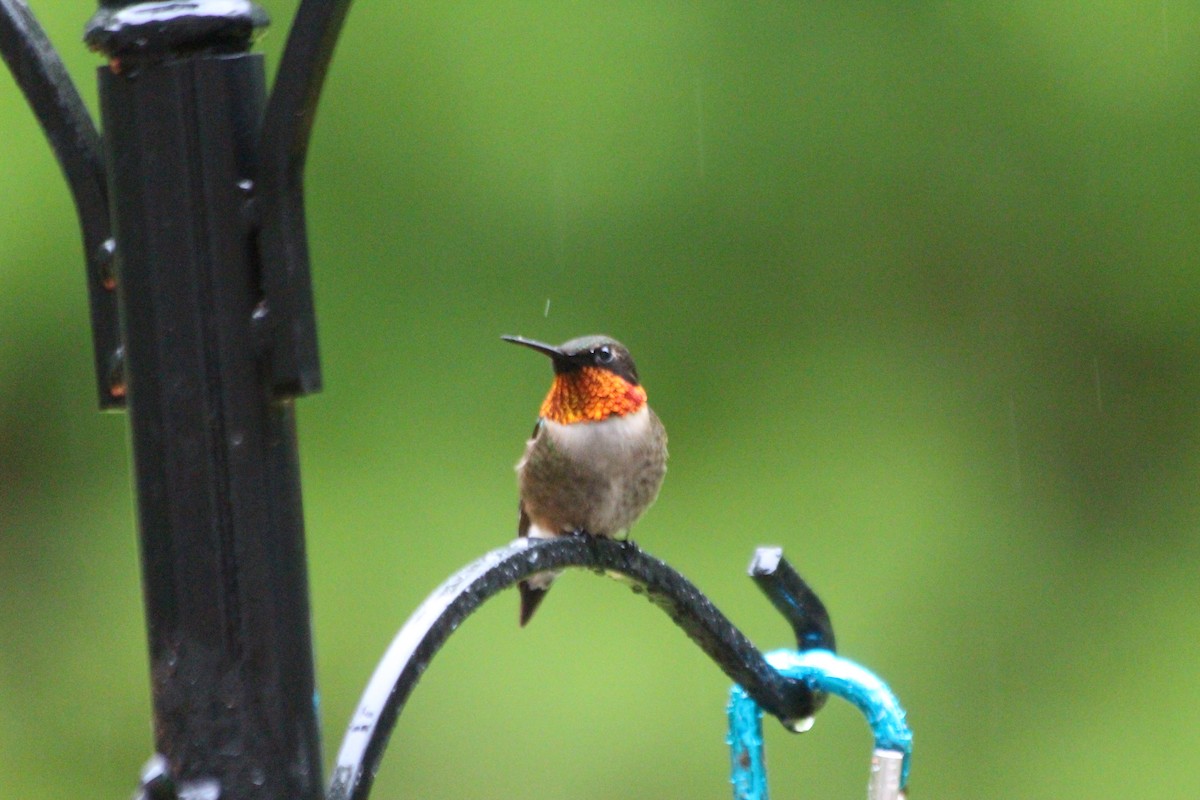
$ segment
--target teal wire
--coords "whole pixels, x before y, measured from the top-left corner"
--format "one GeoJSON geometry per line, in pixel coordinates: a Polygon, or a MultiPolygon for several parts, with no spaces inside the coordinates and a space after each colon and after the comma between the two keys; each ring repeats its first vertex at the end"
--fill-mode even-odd
{"type": "MultiPolygon", "coordinates": [[[[784,675],[804,682],[814,691],[838,696],[853,704],[862,712],[873,732],[876,748],[901,752],[904,756],[901,779],[901,788],[907,785],[912,749],[912,734],[906,723],[904,711],[895,695],[878,676],[861,666],[826,650],[791,651],[779,650],[766,654],[767,661],[784,675]]],[[[762,710],[739,685],[733,685],[727,709],[729,724],[727,739],[731,756],[731,779],[735,800],[768,800],[768,792],[762,731],[762,710]]]]}
{"type": "Polygon", "coordinates": [[[729,719],[727,742],[730,748],[731,762],[731,782],[733,786],[735,800],[767,800],[768,794],[762,733],[762,711],[740,685],[734,684],[731,690],[727,711],[729,719]]]}

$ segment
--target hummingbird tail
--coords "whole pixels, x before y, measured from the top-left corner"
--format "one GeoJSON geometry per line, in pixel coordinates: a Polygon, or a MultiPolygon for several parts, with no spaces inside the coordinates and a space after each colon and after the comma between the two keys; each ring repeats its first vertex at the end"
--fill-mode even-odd
{"type": "Polygon", "coordinates": [[[518,584],[521,600],[519,622],[521,627],[525,627],[548,592],[549,584],[544,587],[533,586],[529,581],[522,580],[518,584]]]}

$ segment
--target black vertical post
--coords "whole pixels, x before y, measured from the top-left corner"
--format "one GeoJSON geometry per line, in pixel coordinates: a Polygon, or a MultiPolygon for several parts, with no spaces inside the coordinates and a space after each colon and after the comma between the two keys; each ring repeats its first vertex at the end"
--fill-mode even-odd
{"type": "Polygon", "coordinates": [[[255,29],[267,21],[256,5],[226,1],[219,3],[105,3],[88,28],[88,42],[111,59],[98,75],[116,252],[117,280],[136,485],[145,602],[148,621],[156,746],[177,784],[219,789],[219,799],[311,800],[321,795],[321,772],[296,438],[291,400],[277,399],[269,386],[270,360],[254,318],[263,308],[253,201],[265,90],[262,58],[247,52],[255,29]]]}

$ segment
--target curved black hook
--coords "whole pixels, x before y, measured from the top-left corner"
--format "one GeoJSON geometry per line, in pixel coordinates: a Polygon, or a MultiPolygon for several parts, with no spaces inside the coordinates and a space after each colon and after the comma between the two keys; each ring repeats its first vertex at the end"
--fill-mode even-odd
{"type": "Polygon", "coordinates": [[[749,574],[775,607],[791,624],[800,650],[821,649],[836,651],[836,642],[827,610],[822,602],[783,556],[782,547],[760,547],[756,551],[749,567],[749,574]]]}
{"type": "Polygon", "coordinates": [[[309,142],[319,97],[342,25],[349,10],[350,0],[304,0],[296,13],[267,106],[262,129],[259,174],[261,213],[260,250],[263,259],[264,321],[271,354],[271,383],[279,396],[296,396],[320,391],[321,383],[304,208],[303,177],[309,142]]]}
{"type": "Polygon", "coordinates": [[[119,322],[115,289],[114,247],[111,235],[108,197],[99,133],[54,47],[23,0],[0,0],[0,51],[48,138],[70,189],[82,231],[87,271],[87,285],[93,335],[94,364],[100,408],[116,409],[124,405],[119,322]]]}
{"type": "MultiPolygon", "coordinates": [[[[576,566],[619,575],[660,608],[764,709],[795,730],[806,729],[811,717],[824,701],[802,682],[784,677],[766,662],[762,654],[693,584],[661,560],[648,555],[632,543],[586,536],[575,536],[544,540],[521,539],[491,552],[458,571],[430,595],[400,630],[373,674],[342,742],[327,800],[366,800],[397,717],[422,674],[445,641],[474,610],[498,592],[538,572],[576,566]]],[[[752,576],[797,631],[800,649],[833,648],[834,636],[825,607],[775,549],[759,549],[752,566],[752,576]]]]}

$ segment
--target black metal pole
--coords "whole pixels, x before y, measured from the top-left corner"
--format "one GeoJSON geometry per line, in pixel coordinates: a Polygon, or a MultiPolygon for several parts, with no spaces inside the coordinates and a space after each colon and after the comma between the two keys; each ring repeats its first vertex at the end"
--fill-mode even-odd
{"type": "Polygon", "coordinates": [[[292,405],[270,391],[269,360],[253,319],[263,300],[252,210],[265,90],[262,58],[247,52],[254,29],[267,21],[256,5],[226,1],[218,3],[105,3],[88,28],[88,42],[111,59],[98,75],[116,248],[117,284],[123,334],[152,680],[155,742],[176,785],[207,796],[217,788],[221,799],[316,800],[322,786],[296,437],[292,405]]]}

